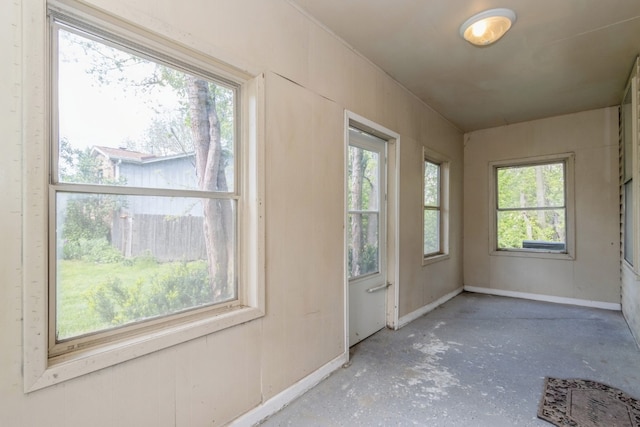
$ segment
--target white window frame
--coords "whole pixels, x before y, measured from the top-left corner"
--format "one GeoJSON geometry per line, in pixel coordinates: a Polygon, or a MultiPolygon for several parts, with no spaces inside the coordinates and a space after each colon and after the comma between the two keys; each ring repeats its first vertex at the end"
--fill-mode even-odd
{"type": "Polygon", "coordinates": [[[636,58],[621,101],[620,112],[620,124],[626,125],[619,130],[620,146],[621,174],[620,178],[621,208],[621,262],[638,276],[640,273],[640,169],[638,162],[640,150],[639,146],[640,124],[640,113],[638,105],[639,81],[640,59],[636,58]],[[628,93],[631,99],[631,109],[628,117],[621,117],[624,113],[623,106],[628,93]],[[629,206],[627,206],[625,187],[627,183],[631,186],[632,200],[629,206]],[[626,131],[630,131],[630,146],[625,146],[626,131]],[[625,209],[629,209],[631,222],[627,224],[625,209]],[[625,175],[627,163],[629,160],[630,175],[625,175]],[[631,246],[631,254],[626,253],[626,245],[631,246]],[[630,230],[630,236],[625,232],[630,230]]]}
{"type": "MultiPolygon", "coordinates": [[[[168,317],[155,321],[144,323],[125,334],[108,336],[97,342],[92,342],[85,347],[78,345],[69,351],[53,357],[49,356],[49,333],[48,295],[54,285],[48,279],[50,269],[48,237],[48,208],[49,140],[54,124],[45,113],[26,124],[24,156],[25,160],[25,175],[24,264],[26,268],[24,283],[24,392],[30,392],[156,351],[262,317],[265,313],[264,252],[264,77],[248,75],[230,66],[88,7],[70,1],[49,3],[49,14],[115,35],[133,45],[141,46],[179,64],[186,64],[191,69],[202,70],[238,85],[239,127],[236,145],[238,180],[234,186],[237,193],[238,301],[223,309],[214,307],[168,317]]],[[[50,82],[50,64],[56,53],[49,50],[52,21],[48,19],[42,23],[44,31],[36,33],[29,41],[32,49],[38,52],[38,46],[49,53],[41,60],[42,80],[50,82]]],[[[25,108],[36,111],[51,109],[49,91],[56,89],[51,82],[38,92],[25,87],[25,108]]]]}
{"type": "Polygon", "coordinates": [[[450,160],[445,156],[426,147],[423,147],[422,164],[421,206],[422,208],[421,216],[422,230],[422,262],[423,266],[447,259],[449,258],[449,215],[450,183],[450,160]],[[424,179],[426,170],[425,165],[426,162],[438,165],[440,169],[439,196],[439,202],[440,219],[439,224],[440,244],[440,248],[438,252],[428,254],[424,254],[424,239],[426,231],[424,225],[424,212],[427,208],[424,203],[425,183],[424,179]]]}
{"type": "Polygon", "coordinates": [[[551,155],[490,162],[489,167],[489,185],[490,189],[489,200],[490,212],[489,219],[490,255],[556,259],[563,260],[575,260],[575,232],[574,163],[575,153],[561,153],[551,155]],[[497,222],[498,206],[497,169],[508,167],[524,167],[561,162],[565,163],[565,207],[566,211],[565,230],[566,234],[565,251],[551,251],[536,249],[522,249],[518,248],[498,249],[497,222]]]}

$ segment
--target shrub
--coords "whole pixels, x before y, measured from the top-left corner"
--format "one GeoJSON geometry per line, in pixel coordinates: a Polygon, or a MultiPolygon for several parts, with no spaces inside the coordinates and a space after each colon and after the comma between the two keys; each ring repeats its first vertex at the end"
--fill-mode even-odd
{"type": "Polygon", "coordinates": [[[115,263],[123,260],[123,256],[116,248],[109,244],[106,238],[91,239],[81,238],[71,241],[66,241],[63,246],[63,259],[75,259],[92,262],[101,263],[115,263]]]}
{"type": "MultiPolygon", "coordinates": [[[[205,305],[212,302],[213,296],[212,289],[209,283],[207,267],[205,261],[176,263],[168,273],[154,276],[148,282],[140,278],[134,283],[125,286],[119,278],[111,278],[92,289],[87,295],[90,308],[96,312],[102,321],[115,326],[125,324],[144,319],[178,312],[190,308],[205,305]]],[[[150,262],[146,259],[140,262],[150,262]]]]}

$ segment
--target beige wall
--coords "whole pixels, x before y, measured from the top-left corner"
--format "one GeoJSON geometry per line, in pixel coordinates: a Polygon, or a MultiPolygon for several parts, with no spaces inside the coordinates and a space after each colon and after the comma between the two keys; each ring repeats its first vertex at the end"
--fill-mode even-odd
{"type": "Polygon", "coordinates": [[[344,150],[343,145],[344,109],[348,109],[401,134],[400,177],[400,317],[407,314],[462,286],[462,133],[372,65],[283,0],[230,0],[187,2],[168,0],[90,0],[94,5],[146,29],[253,73],[266,73],[266,317],[24,395],[22,391],[22,291],[25,274],[38,266],[22,264],[23,238],[22,223],[25,175],[30,173],[22,167],[23,152],[40,148],[45,141],[43,126],[46,109],[44,100],[45,0],[16,0],[2,3],[0,48],[6,61],[0,69],[2,116],[3,154],[0,158],[0,190],[3,194],[0,225],[3,244],[0,250],[0,426],[195,426],[224,424],[287,388],[344,352],[343,226],[344,150]],[[421,266],[421,148],[423,144],[451,159],[451,258],[435,264],[421,266]]]}
{"type": "Polygon", "coordinates": [[[465,213],[464,224],[464,281],[465,285],[502,290],[612,303],[620,303],[619,264],[618,114],[616,108],[608,108],[472,132],[465,135],[464,194],[465,213]],[[489,162],[556,154],[567,152],[575,153],[575,260],[562,260],[490,255],[489,240],[489,162]]]}

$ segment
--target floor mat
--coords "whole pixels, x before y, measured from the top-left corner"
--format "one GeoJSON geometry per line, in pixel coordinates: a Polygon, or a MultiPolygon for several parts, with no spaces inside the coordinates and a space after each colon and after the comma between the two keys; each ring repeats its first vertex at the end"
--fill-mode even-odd
{"type": "Polygon", "coordinates": [[[620,390],[598,382],[580,379],[567,379],[545,378],[545,384],[543,396],[538,411],[538,417],[557,426],[592,427],[640,427],[640,402],[620,390]]]}

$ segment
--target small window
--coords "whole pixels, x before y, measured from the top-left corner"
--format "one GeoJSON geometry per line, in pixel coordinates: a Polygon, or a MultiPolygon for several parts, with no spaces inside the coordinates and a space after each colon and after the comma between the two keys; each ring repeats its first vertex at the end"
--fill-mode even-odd
{"type": "Polygon", "coordinates": [[[567,254],[569,246],[568,225],[569,218],[568,175],[570,156],[553,159],[522,163],[494,165],[495,195],[496,210],[495,217],[495,250],[500,251],[514,251],[567,254]]]}
{"type": "Polygon", "coordinates": [[[425,159],[424,166],[424,213],[423,217],[424,223],[424,256],[427,257],[441,253],[441,165],[425,159]]]}
{"type": "Polygon", "coordinates": [[[437,154],[425,149],[423,169],[423,258],[426,260],[438,259],[447,253],[448,237],[447,227],[448,175],[448,161],[437,154]]]}

